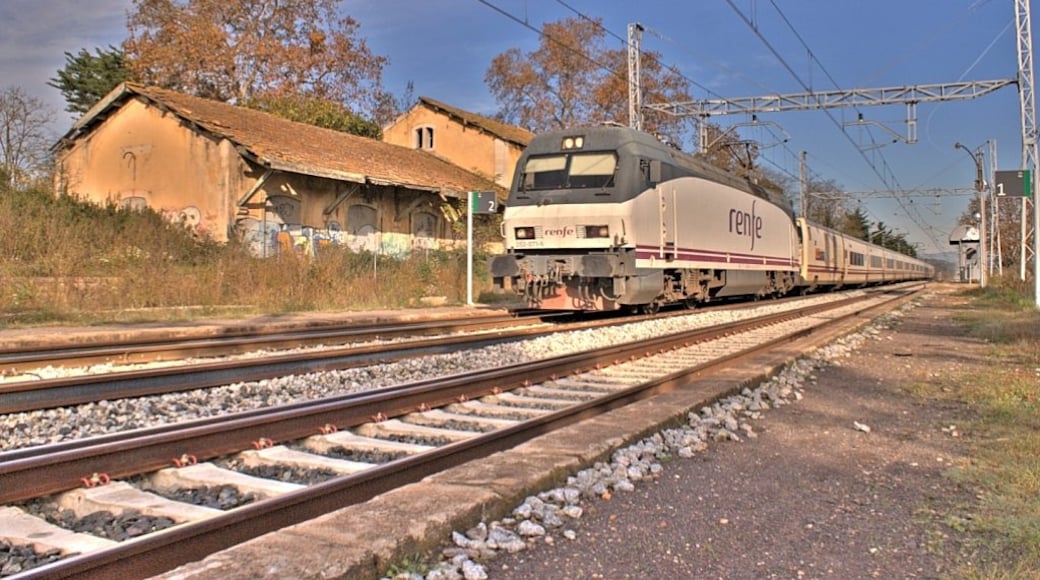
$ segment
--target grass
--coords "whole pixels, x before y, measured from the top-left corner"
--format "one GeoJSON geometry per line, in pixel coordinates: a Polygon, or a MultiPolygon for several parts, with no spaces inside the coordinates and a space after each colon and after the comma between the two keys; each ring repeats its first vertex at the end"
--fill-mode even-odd
{"type": "Polygon", "coordinates": [[[971,564],[960,571],[963,577],[997,579],[1040,578],[1040,312],[1033,303],[1032,286],[1015,281],[999,280],[988,288],[972,290],[973,308],[959,314],[958,318],[971,336],[987,341],[991,346],[991,364],[983,371],[961,377],[961,389],[944,391],[937,388],[927,396],[954,398],[970,405],[978,412],[966,429],[971,435],[971,462],[954,470],[953,477],[977,490],[979,501],[967,522],[961,522],[971,533],[971,564]]]}

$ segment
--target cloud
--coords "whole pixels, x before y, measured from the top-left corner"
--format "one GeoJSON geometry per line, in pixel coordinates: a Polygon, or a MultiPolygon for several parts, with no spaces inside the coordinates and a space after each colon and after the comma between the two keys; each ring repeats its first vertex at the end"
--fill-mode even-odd
{"type": "MultiPolygon", "coordinates": [[[[64,110],[65,103],[59,92],[46,84],[65,63],[64,52],[76,54],[81,48],[92,52],[95,48],[119,45],[126,36],[126,14],[131,5],[131,0],[17,0],[2,0],[0,6],[0,89],[18,85],[29,94],[40,99],[57,113],[64,110]]],[[[67,122],[63,114],[56,114],[55,124],[63,124],[67,122]]]]}

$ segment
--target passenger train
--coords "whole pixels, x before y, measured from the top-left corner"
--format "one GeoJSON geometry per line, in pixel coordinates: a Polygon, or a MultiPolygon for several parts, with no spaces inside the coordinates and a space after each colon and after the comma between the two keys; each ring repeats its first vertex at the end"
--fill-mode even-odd
{"type": "Polygon", "coordinates": [[[764,188],[668,146],[649,134],[625,127],[609,125],[537,135],[519,160],[502,219],[506,253],[491,257],[489,266],[496,288],[514,290],[534,309],[605,311],[634,307],[652,313],[663,305],[679,303],[691,306],[714,299],[741,296],[758,297],[931,278],[934,269],[927,263],[797,218],[779,192],[764,188]]]}

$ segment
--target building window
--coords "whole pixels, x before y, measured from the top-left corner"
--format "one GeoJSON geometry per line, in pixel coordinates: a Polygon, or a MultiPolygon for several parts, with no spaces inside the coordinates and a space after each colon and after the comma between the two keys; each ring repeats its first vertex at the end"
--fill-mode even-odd
{"type": "Polygon", "coordinates": [[[413,214],[412,225],[412,233],[414,237],[432,238],[436,236],[437,217],[431,213],[420,211],[413,214]]]}
{"type": "Polygon", "coordinates": [[[415,148],[420,149],[426,149],[430,150],[434,149],[434,127],[425,126],[423,127],[417,127],[415,130],[415,148]]]}
{"type": "Polygon", "coordinates": [[[348,208],[347,223],[347,232],[350,234],[364,236],[378,232],[376,210],[371,207],[363,205],[353,205],[348,208]]]}
{"type": "Polygon", "coordinates": [[[435,248],[438,219],[434,214],[424,211],[420,211],[412,214],[412,244],[413,248],[435,248]]]}

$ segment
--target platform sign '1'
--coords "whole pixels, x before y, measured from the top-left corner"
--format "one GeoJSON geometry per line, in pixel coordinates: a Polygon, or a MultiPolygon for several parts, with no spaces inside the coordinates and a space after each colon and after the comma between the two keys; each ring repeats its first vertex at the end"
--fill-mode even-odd
{"type": "Polygon", "coordinates": [[[999,197],[1033,197],[1033,192],[1031,174],[1031,170],[1006,170],[1006,171],[995,171],[995,189],[994,193],[999,197]]]}

